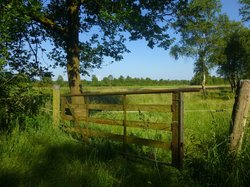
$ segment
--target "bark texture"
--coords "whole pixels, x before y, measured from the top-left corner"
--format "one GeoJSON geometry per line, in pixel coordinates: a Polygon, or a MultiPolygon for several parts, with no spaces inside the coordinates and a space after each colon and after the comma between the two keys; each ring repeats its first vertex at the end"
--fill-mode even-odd
{"type": "Polygon", "coordinates": [[[250,102],[250,80],[245,80],[240,82],[238,94],[236,95],[235,102],[232,115],[232,122],[230,128],[230,139],[229,152],[235,154],[239,153],[241,149],[244,135],[244,128],[245,130],[247,120],[250,102]]]}

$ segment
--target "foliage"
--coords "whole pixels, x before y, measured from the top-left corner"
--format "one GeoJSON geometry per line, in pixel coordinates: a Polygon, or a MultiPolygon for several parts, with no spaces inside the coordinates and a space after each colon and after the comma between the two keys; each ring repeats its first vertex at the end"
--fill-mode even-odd
{"type": "Polygon", "coordinates": [[[239,0],[239,2],[243,5],[241,9],[240,8],[240,13],[242,17],[242,21],[245,22],[249,22],[250,20],[250,1],[248,0],[239,0]]]}
{"type": "Polygon", "coordinates": [[[189,85],[189,81],[187,80],[162,80],[164,79],[157,80],[153,80],[149,78],[133,78],[129,76],[125,77],[121,76],[117,78],[116,78],[111,75],[110,75],[107,77],[103,77],[103,79],[102,80],[98,80],[96,76],[94,74],[91,81],[88,81],[84,80],[83,83],[84,85],[91,86],[160,86],[179,85],[189,85]]]}
{"type": "MultiPolygon", "coordinates": [[[[161,1],[147,2],[141,1],[135,2],[129,1],[125,2],[101,1],[84,1],[78,2],[80,10],[79,14],[80,18],[79,33],[83,35],[79,40],[79,45],[80,59],[82,62],[82,73],[86,73],[87,68],[99,67],[103,61],[103,57],[106,56],[113,58],[114,60],[118,60],[122,59],[121,53],[128,52],[124,44],[125,39],[123,35],[122,31],[129,31],[130,35],[128,39],[132,40],[144,38],[148,41],[148,45],[152,47],[157,44],[166,48],[169,44],[169,37],[165,32],[168,27],[160,27],[156,21],[158,20],[162,20],[167,13],[173,11],[175,2],[172,4],[161,1]]],[[[67,15],[61,13],[66,11],[69,6],[70,1],[66,2],[51,1],[47,6],[43,5],[46,13],[45,16],[56,22],[61,29],[66,29],[68,26],[66,20],[70,19],[67,15]]],[[[50,37],[54,39],[55,47],[59,47],[63,51],[67,53],[65,37],[56,31],[55,32],[51,29],[47,31],[50,37]]],[[[54,47],[53,52],[57,52],[51,55],[52,58],[56,57],[58,61],[55,63],[65,66],[64,54],[54,47]]]]}
{"type": "Polygon", "coordinates": [[[216,28],[214,26],[217,20],[219,14],[220,8],[220,1],[216,0],[202,0],[204,1],[196,0],[190,0],[188,6],[186,9],[178,11],[177,18],[176,22],[173,24],[173,28],[179,32],[181,36],[179,43],[174,45],[171,49],[171,53],[176,59],[180,56],[184,56],[191,57],[195,58],[195,67],[194,72],[203,76],[202,84],[204,85],[206,80],[206,76],[210,67],[211,67],[208,57],[210,53],[210,49],[213,45],[215,41],[214,40],[214,33],[216,32],[216,28]]]}
{"type": "Polygon", "coordinates": [[[64,86],[64,80],[62,76],[60,75],[59,75],[56,81],[56,84],[60,86],[64,86]]]}
{"type": "Polygon", "coordinates": [[[224,53],[226,57],[226,63],[221,63],[219,67],[219,72],[230,80],[232,87],[233,90],[237,89],[236,88],[237,82],[241,79],[246,79],[250,78],[250,63],[249,65],[250,55],[249,51],[250,49],[250,39],[249,41],[250,35],[250,30],[236,33],[234,33],[231,35],[224,51],[224,53]]]}
{"type": "MultiPolygon", "coordinates": [[[[91,81],[85,81],[87,80],[82,81],[85,82],[82,84],[89,86],[179,86],[194,85],[198,85],[200,84],[200,80],[202,80],[202,77],[199,77],[199,78],[195,76],[191,81],[187,80],[166,80],[162,79],[158,80],[154,80],[149,78],[133,78],[128,76],[126,77],[121,76],[117,78],[113,78],[111,81],[108,77],[105,77],[101,80],[96,79],[96,77],[94,74],[91,81]]],[[[213,76],[214,77],[208,76],[207,79],[207,84],[210,85],[215,85],[228,84],[222,78],[213,76]]]]}
{"type": "Polygon", "coordinates": [[[214,52],[210,56],[210,58],[218,68],[218,73],[229,81],[233,90],[236,90],[237,82],[241,79],[246,79],[250,77],[249,73],[250,71],[249,67],[250,65],[249,61],[250,57],[250,39],[249,41],[250,34],[250,30],[242,25],[241,23],[237,22],[229,21],[227,17],[221,17],[218,26],[218,33],[221,33],[217,37],[216,42],[212,50],[214,52]]]}
{"type": "MultiPolygon", "coordinates": [[[[207,85],[226,85],[228,84],[228,80],[227,82],[224,78],[214,76],[210,76],[209,74],[206,75],[207,79],[207,85]]],[[[193,78],[191,79],[190,84],[193,85],[200,85],[200,81],[201,83],[203,78],[202,75],[198,74],[195,74],[193,78]]]]}
{"type": "Polygon", "coordinates": [[[32,89],[29,78],[22,74],[13,74],[9,72],[1,72],[0,75],[0,104],[2,106],[0,110],[0,122],[1,126],[0,129],[10,129],[18,124],[23,125],[24,121],[27,116],[32,116],[36,115],[39,111],[40,107],[44,102],[44,98],[38,95],[39,93],[32,89]]]}
{"type": "MultiPolygon", "coordinates": [[[[158,46],[167,49],[172,41],[167,32],[170,22],[176,11],[185,7],[186,0],[160,1],[98,1],[68,0],[64,1],[52,0],[48,1],[36,0],[29,1],[24,0],[20,1],[3,1],[1,5],[1,12],[14,12],[15,14],[7,14],[3,18],[3,24],[2,30],[8,19],[11,24],[16,20],[20,25],[22,32],[17,32],[19,38],[18,43],[23,45],[13,46],[13,50],[19,50],[17,54],[23,55],[23,51],[29,58],[31,54],[35,55],[34,60],[36,67],[30,67],[40,72],[39,66],[40,64],[37,59],[38,49],[46,50],[40,47],[44,40],[48,39],[53,44],[53,48],[49,55],[51,59],[55,60],[54,66],[60,65],[67,68],[69,83],[72,92],[81,93],[80,84],[80,73],[87,74],[89,69],[101,66],[105,59],[113,59],[117,61],[122,60],[122,54],[129,51],[125,45],[126,39],[132,40],[145,39],[150,47],[158,46]],[[24,42],[28,42],[29,46],[32,50],[25,50],[24,42]],[[24,19],[22,22],[18,19],[24,19]]],[[[14,64],[17,69],[21,67],[23,61],[14,64]]],[[[6,51],[10,54],[11,49],[7,46],[6,51]]],[[[17,37],[16,32],[12,32],[15,38],[17,37]]],[[[18,57],[19,60],[23,59],[18,57]]]]}
{"type": "Polygon", "coordinates": [[[0,19],[0,61],[4,61],[4,67],[8,70],[6,71],[14,72],[18,71],[19,73],[27,75],[30,77],[38,76],[43,77],[45,71],[48,73],[48,67],[45,66],[42,60],[38,58],[39,52],[44,50],[41,46],[43,40],[45,39],[37,25],[32,22],[29,17],[25,14],[26,10],[22,3],[27,3],[27,1],[8,1],[0,0],[0,13],[1,11],[0,19]]]}

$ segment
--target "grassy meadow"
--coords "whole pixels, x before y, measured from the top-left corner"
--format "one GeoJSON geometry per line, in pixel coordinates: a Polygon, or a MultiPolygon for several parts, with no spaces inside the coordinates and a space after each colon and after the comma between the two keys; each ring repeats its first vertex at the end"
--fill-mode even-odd
{"type": "MultiPolygon", "coordinates": [[[[116,142],[112,142],[104,139],[90,139],[87,143],[82,141],[78,135],[67,133],[60,129],[53,128],[49,102],[44,107],[49,110],[41,110],[40,115],[32,117],[26,118],[25,127],[20,128],[17,123],[13,130],[8,132],[1,132],[0,137],[0,186],[138,186],[242,186],[249,186],[250,182],[250,128],[248,127],[241,153],[236,160],[227,154],[228,138],[230,120],[232,108],[234,101],[234,95],[228,90],[219,91],[209,91],[205,98],[201,93],[184,93],[184,108],[185,112],[184,127],[184,139],[185,147],[184,168],[180,171],[172,167],[157,164],[157,162],[151,162],[140,160],[130,160],[119,153],[123,151],[122,145],[116,142]]],[[[160,149],[131,145],[128,152],[141,156],[146,156],[152,159],[168,162],[171,162],[171,153],[160,149]]],[[[165,94],[153,95],[140,95],[128,96],[128,103],[135,104],[170,104],[171,100],[171,94],[165,94]]],[[[166,120],[171,122],[171,115],[151,112],[128,113],[128,119],[135,120],[139,119],[149,121],[161,122],[166,120]]],[[[171,133],[152,131],[142,129],[129,129],[128,134],[170,141],[171,133]]],[[[98,112],[91,114],[92,116],[112,119],[120,119],[122,114],[111,112],[98,112]]],[[[109,126],[101,129],[117,133],[122,132],[118,127],[112,128],[109,126]]],[[[99,88],[92,88],[90,87],[86,90],[91,91],[101,90],[99,88]]],[[[133,89],[131,88],[121,87],[123,88],[113,88],[117,90],[133,89]]],[[[63,93],[68,91],[64,88],[63,93]]],[[[94,128],[101,128],[96,125],[94,128]]]]}

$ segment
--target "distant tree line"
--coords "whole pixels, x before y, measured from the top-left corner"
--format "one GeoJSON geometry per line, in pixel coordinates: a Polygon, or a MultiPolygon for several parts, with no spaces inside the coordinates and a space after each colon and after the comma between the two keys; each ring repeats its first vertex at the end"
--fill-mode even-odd
{"type": "MultiPolygon", "coordinates": [[[[200,85],[200,81],[202,80],[202,76],[195,75],[191,80],[174,80],[166,79],[168,80],[161,79],[157,80],[149,78],[150,77],[144,78],[133,78],[129,76],[125,77],[121,75],[117,78],[116,78],[111,75],[104,77],[100,80],[98,79],[96,75],[93,75],[91,79],[92,80],[83,80],[81,81],[83,85],[90,86],[172,86],[193,85],[200,85]]],[[[48,81],[48,79],[39,81],[36,83],[42,86],[53,84],[57,84],[61,86],[61,87],[65,87],[68,86],[68,82],[63,80],[63,78],[60,74],[57,79],[54,81],[48,81]]],[[[210,85],[218,85],[229,84],[229,82],[223,78],[214,76],[207,75],[207,84],[210,85]]]]}
{"type": "Polygon", "coordinates": [[[191,82],[187,80],[164,80],[162,79],[158,80],[154,80],[150,78],[133,78],[129,76],[126,77],[122,76],[116,78],[111,75],[110,75],[107,77],[103,77],[103,79],[99,81],[95,75],[93,75],[91,81],[83,80],[83,84],[85,85],[94,86],[154,86],[173,85],[187,85],[191,82]]]}
{"type": "MultiPolygon", "coordinates": [[[[195,74],[191,80],[185,80],[157,79],[152,79],[148,77],[144,78],[135,78],[128,76],[125,77],[121,75],[117,78],[111,75],[109,75],[100,79],[95,75],[92,75],[91,79],[89,80],[85,79],[81,80],[82,85],[89,86],[111,86],[109,87],[116,86],[177,86],[200,85],[200,82],[203,78],[201,74],[195,74]]],[[[51,76],[49,76],[40,80],[33,80],[32,82],[33,86],[38,87],[49,87],[53,85],[54,84],[56,84],[62,87],[68,87],[68,81],[63,78],[64,77],[60,75],[55,79],[57,80],[53,80],[51,76]]],[[[212,76],[208,74],[207,75],[207,85],[226,85],[230,84],[228,80],[226,78],[218,76],[212,76]]]]}

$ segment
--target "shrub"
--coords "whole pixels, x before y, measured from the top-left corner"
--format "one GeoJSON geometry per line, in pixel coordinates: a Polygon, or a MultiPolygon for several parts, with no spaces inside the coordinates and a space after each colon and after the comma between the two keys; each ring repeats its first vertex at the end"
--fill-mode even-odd
{"type": "Polygon", "coordinates": [[[0,105],[2,106],[0,109],[0,125],[1,123],[0,129],[10,129],[17,124],[20,124],[21,128],[24,123],[24,121],[27,116],[31,117],[38,113],[40,106],[45,102],[45,98],[40,95],[38,91],[34,90],[32,87],[32,82],[27,76],[20,74],[14,74],[7,72],[1,72],[0,75],[0,105]]]}

